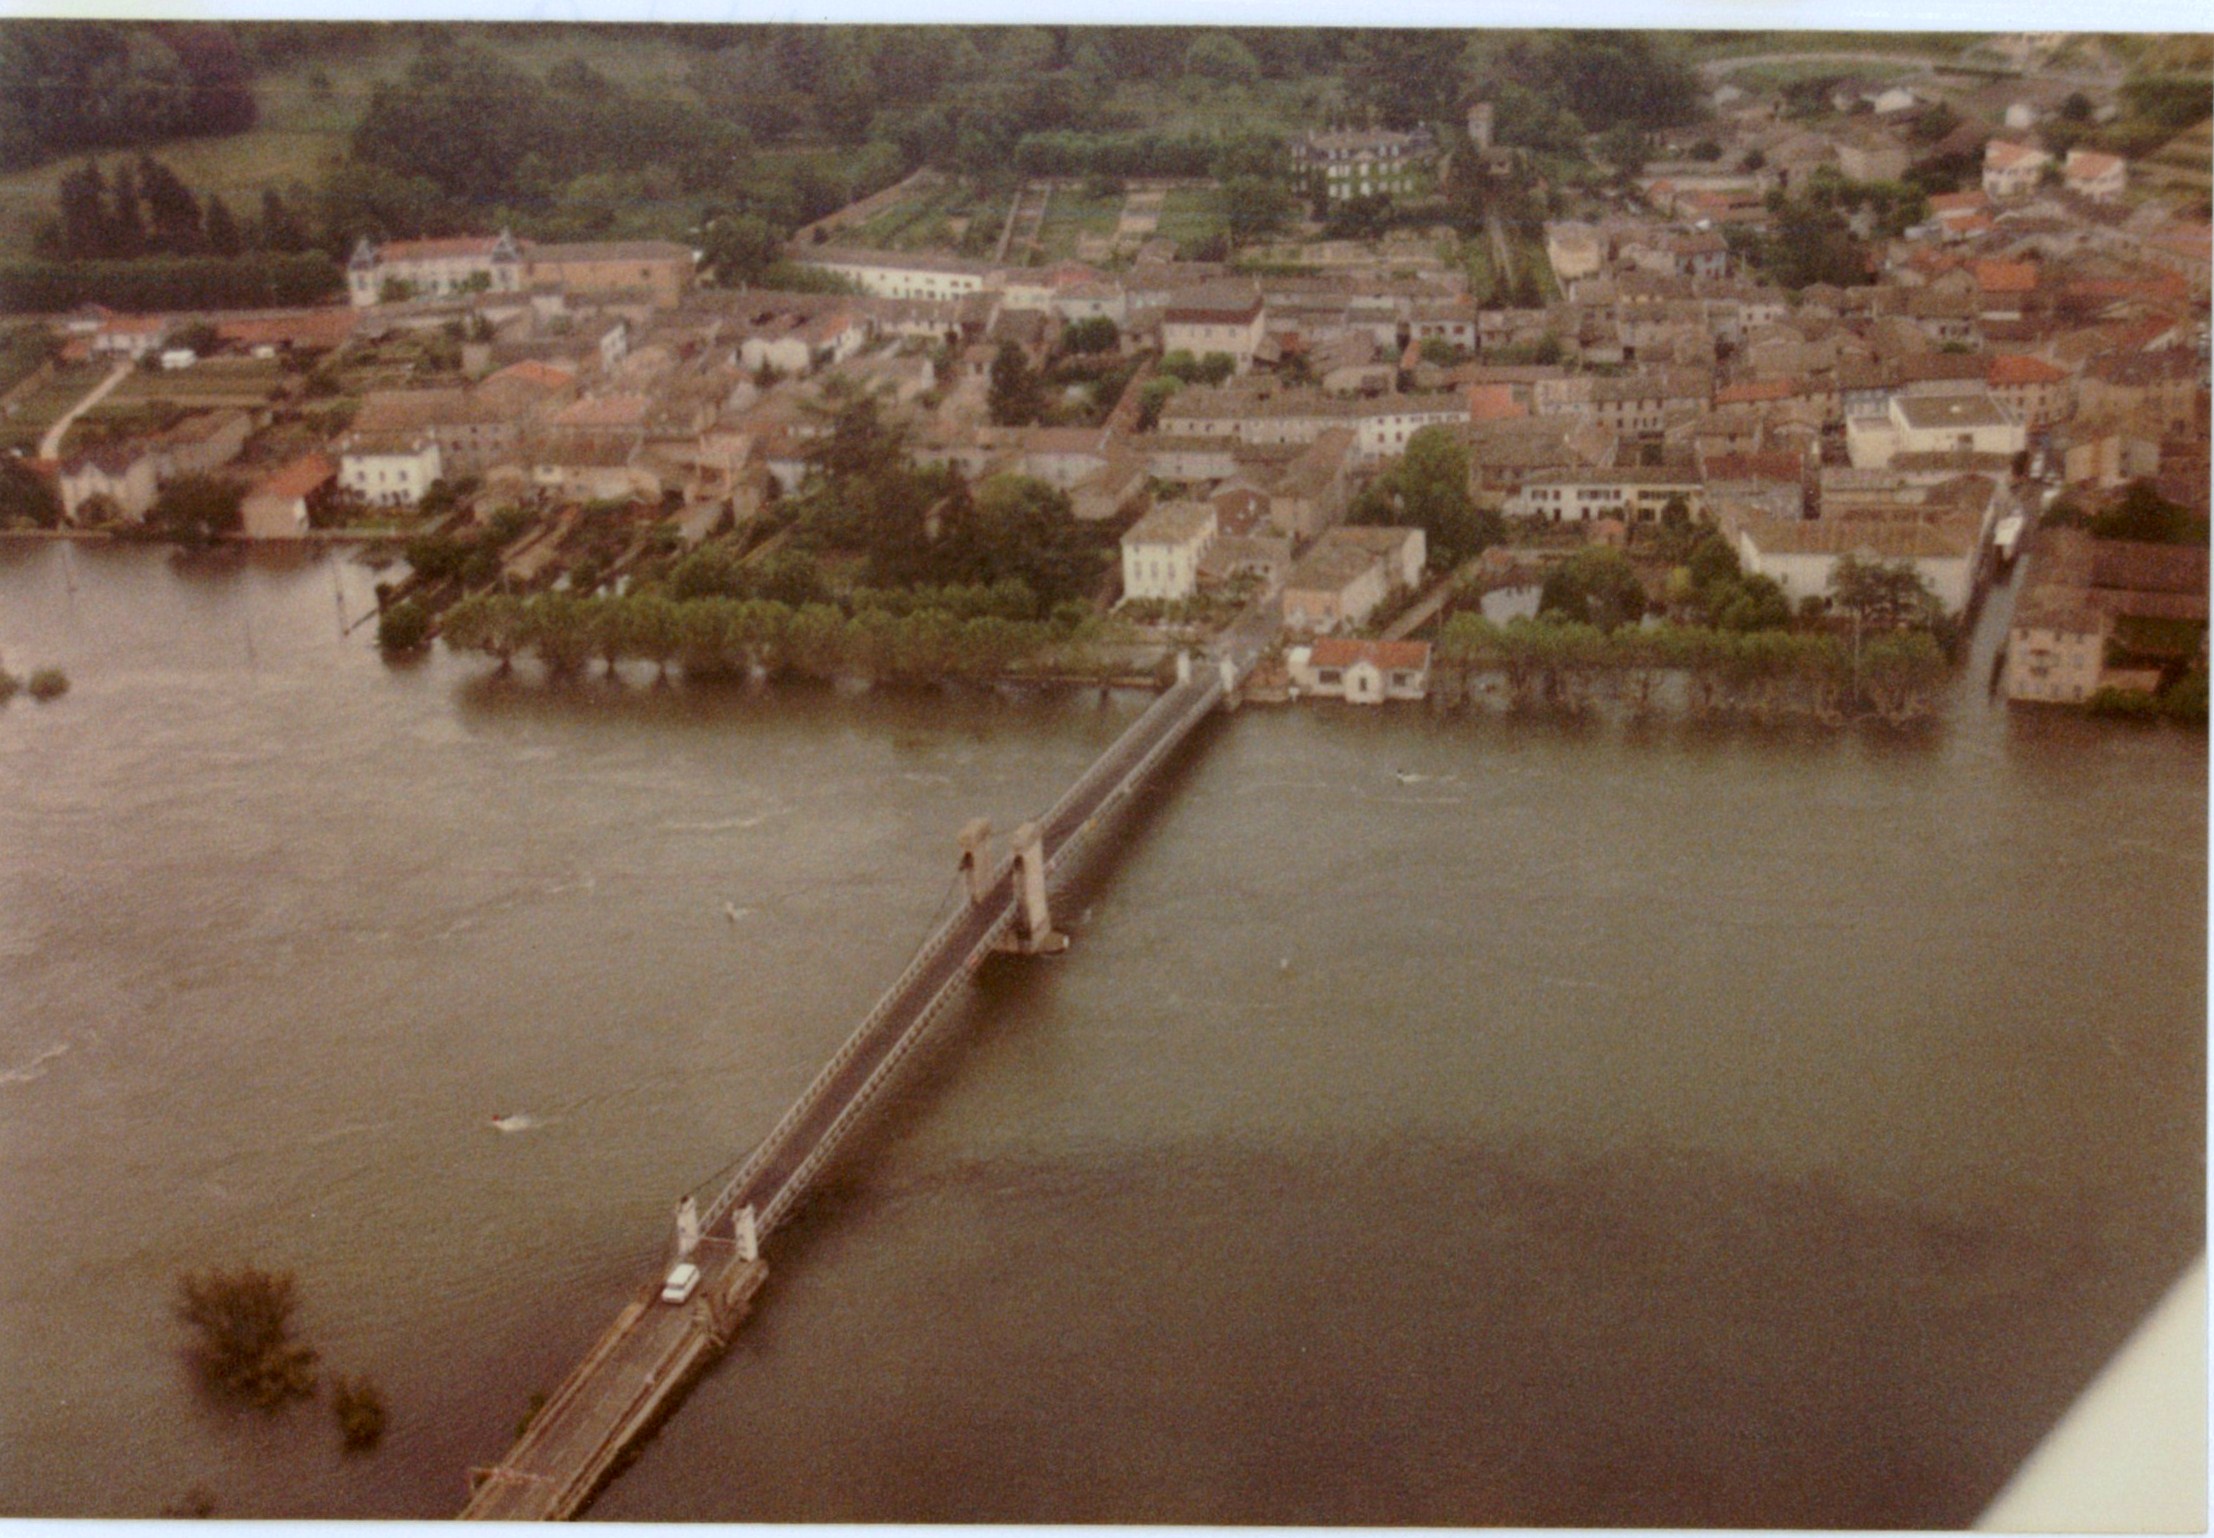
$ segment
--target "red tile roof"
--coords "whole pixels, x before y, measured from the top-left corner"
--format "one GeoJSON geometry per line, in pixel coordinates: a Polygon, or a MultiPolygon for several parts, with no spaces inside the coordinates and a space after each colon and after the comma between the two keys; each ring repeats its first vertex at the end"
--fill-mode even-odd
{"type": "Polygon", "coordinates": [[[1469,414],[1471,421],[1488,421],[1523,417],[1528,415],[1526,408],[1515,400],[1510,386],[1499,384],[1479,384],[1468,387],[1469,414]]]}
{"type": "Polygon", "coordinates": [[[216,327],[220,339],[238,346],[291,345],[319,348],[336,348],[351,336],[358,320],[358,311],[342,306],[303,311],[241,314],[217,320],[216,327]]]}
{"type": "Polygon", "coordinates": [[[1742,381],[1725,387],[1715,393],[1714,402],[1716,406],[1751,403],[1788,399],[1801,393],[1803,383],[1795,378],[1742,381]]]}
{"type": "Polygon", "coordinates": [[[1429,642],[1363,640],[1339,637],[1327,637],[1314,642],[1310,659],[1312,666],[1342,668],[1366,661],[1384,670],[1423,669],[1429,665],[1431,649],[1429,642]]]}
{"type": "Polygon", "coordinates": [[[336,472],[331,460],[319,453],[312,453],[293,461],[273,472],[253,488],[254,495],[288,498],[307,496],[332,478],[336,472]]]}
{"type": "Polygon", "coordinates": [[[2017,354],[2001,354],[1991,358],[1987,371],[1987,382],[1994,386],[2047,384],[2062,381],[2068,377],[2066,371],[2040,358],[2017,354]]]}
{"type": "Polygon", "coordinates": [[[536,386],[550,390],[566,389],[576,382],[576,375],[571,371],[537,360],[524,360],[503,368],[488,376],[483,382],[508,381],[536,386]]]}
{"type": "Polygon", "coordinates": [[[1974,263],[1974,272],[1979,290],[1986,294],[2021,294],[2033,292],[2038,284],[2038,268],[2035,263],[1984,260],[1974,263]]]}

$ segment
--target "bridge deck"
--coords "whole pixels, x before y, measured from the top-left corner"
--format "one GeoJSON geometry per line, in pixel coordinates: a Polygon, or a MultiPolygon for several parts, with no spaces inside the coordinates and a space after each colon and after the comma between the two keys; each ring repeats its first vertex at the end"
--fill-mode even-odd
{"type": "MultiPolygon", "coordinates": [[[[659,1273],[649,1280],[553,1395],[499,1465],[475,1472],[464,1520],[558,1520],[577,1514],[624,1454],[728,1339],[767,1273],[761,1261],[741,1262],[725,1221],[742,1207],[754,1208],[757,1234],[764,1238],[790,1211],[812,1178],[926,1033],[931,1021],[1017,923],[1018,905],[1012,861],[994,872],[983,900],[963,905],[927,939],[907,968],[701,1217],[707,1236],[695,1257],[704,1272],[698,1295],[683,1307],[658,1303],[659,1273]]],[[[1210,666],[1166,692],[1092,764],[1040,823],[1048,879],[1061,880],[1092,838],[1224,697],[1225,680],[1210,666]]]]}

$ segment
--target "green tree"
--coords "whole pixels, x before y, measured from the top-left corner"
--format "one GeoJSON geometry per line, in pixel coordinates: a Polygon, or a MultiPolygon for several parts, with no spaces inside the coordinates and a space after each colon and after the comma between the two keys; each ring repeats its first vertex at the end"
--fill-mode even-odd
{"type": "Polygon", "coordinates": [[[46,528],[59,526],[63,517],[62,504],[52,485],[15,454],[0,454],[0,528],[23,526],[46,528]]]}
{"type": "Polygon", "coordinates": [[[1068,322],[1064,328],[1061,344],[1063,351],[1080,354],[1092,354],[1112,352],[1119,348],[1120,334],[1115,322],[1107,316],[1095,316],[1068,322]]]}
{"type": "Polygon", "coordinates": [[[1591,625],[1607,635],[1642,618],[1647,607],[1644,588],[1627,557],[1619,550],[1594,546],[1579,551],[1547,572],[1541,588],[1540,612],[1591,625]]]}
{"type": "Polygon", "coordinates": [[[380,650],[390,654],[412,653],[423,647],[429,638],[432,617],[424,607],[412,599],[391,603],[380,611],[377,632],[377,640],[380,650]]]}
{"type": "Polygon", "coordinates": [[[198,474],[179,477],[163,487],[147,514],[148,524],[188,543],[207,543],[220,534],[235,532],[241,527],[240,509],[245,489],[239,482],[198,474]]]}
{"type": "Polygon", "coordinates": [[[1936,598],[1911,561],[1884,562],[1860,559],[1857,555],[1846,554],[1834,565],[1829,584],[1832,601],[1870,631],[1927,626],[1937,613],[1936,598]]]}
{"type": "Polygon", "coordinates": [[[1294,198],[1282,182],[1275,179],[1248,175],[1231,178],[1221,186],[1220,201],[1230,238],[1238,244],[1250,244],[1282,228],[1294,210],[1294,198]]]}
{"type": "Polygon", "coordinates": [[[1260,66],[1249,49],[1230,33],[1210,29],[1200,33],[1187,48],[1184,57],[1185,73],[1214,81],[1250,83],[1259,78],[1260,66]]]}
{"type": "Polygon", "coordinates": [[[1010,340],[1001,344],[990,367],[987,407],[992,423],[1004,426],[1025,425],[1035,421],[1039,408],[1039,386],[1035,372],[1021,347],[1010,340]]]}
{"type": "Polygon", "coordinates": [[[727,288],[760,284],[782,255],[782,239],[768,222],[754,213],[717,216],[706,225],[702,237],[703,262],[716,283],[727,288]]]}
{"type": "Polygon", "coordinates": [[[332,1382],[333,1408],[345,1452],[349,1454],[367,1453],[379,1445],[385,1433],[388,1417],[387,1407],[382,1393],[372,1379],[364,1375],[356,1377],[334,1377],[332,1382]]]}
{"type": "Polygon", "coordinates": [[[1466,449],[1447,429],[1433,426],[1412,433],[1400,459],[1363,489],[1352,510],[1353,521],[1368,524],[1400,524],[1422,528],[1431,564],[1447,568],[1457,566],[1504,538],[1497,514],[1475,508],[1469,491],[1469,464],[1466,449]]]}

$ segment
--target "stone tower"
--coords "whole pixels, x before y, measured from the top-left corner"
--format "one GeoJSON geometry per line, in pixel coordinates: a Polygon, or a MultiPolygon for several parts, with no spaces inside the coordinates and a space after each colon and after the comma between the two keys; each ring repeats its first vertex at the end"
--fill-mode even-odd
{"type": "Polygon", "coordinates": [[[1473,146],[1479,151],[1491,149],[1493,142],[1494,107],[1487,101],[1471,104],[1467,114],[1467,131],[1473,146]]]}

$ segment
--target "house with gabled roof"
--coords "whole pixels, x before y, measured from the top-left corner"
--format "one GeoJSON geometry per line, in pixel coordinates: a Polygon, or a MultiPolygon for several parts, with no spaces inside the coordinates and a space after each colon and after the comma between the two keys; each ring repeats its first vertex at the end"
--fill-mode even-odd
{"type": "Polygon", "coordinates": [[[1429,642],[1366,640],[1342,637],[1323,637],[1308,645],[1291,648],[1288,659],[1293,684],[1303,692],[1320,698],[1337,698],[1360,704],[1380,704],[1388,700],[1420,700],[1426,697],[1432,650],[1429,642]]]}
{"type": "Polygon", "coordinates": [[[2078,147],[2070,149],[2062,168],[2063,183],[2068,190],[2098,202],[2109,202],[2120,198],[2125,188],[2127,171],[2126,162],[2120,157],[2078,147]]]}
{"type": "Polygon", "coordinates": [[[1981,186],[1994,201],[2007,201],[2027,196],[2036,190],[2044,172],[2052,163],[2052,157],[2041,149],[2010,141],[1994,139],[1986,143],[1981,186]]]}

